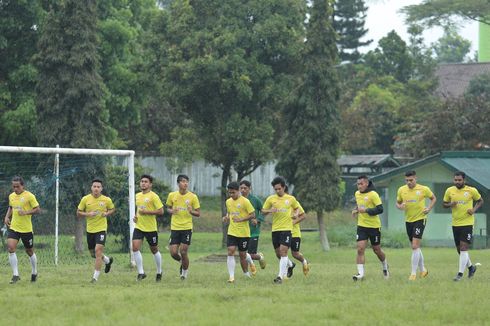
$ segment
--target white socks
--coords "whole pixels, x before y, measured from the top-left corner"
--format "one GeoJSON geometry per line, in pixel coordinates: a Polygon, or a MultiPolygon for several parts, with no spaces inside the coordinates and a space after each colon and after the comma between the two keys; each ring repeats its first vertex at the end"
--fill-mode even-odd
{"type": "Polygon", "coordinates": [[[357,264],[358,276],[359,274],[362,278],[364,275],[364,264],[357,264]]]}
{"type": "Polygon", "coordinates": [[[100,271],[95,270],[93,275],[93,279],[98,280],[99,274],[100,276],[100,271]]]}
{"type": "Polygon", "coordinates": [[[138,274],[144,274],[143,264],[143,260],[142,255],[140,251],[137,251],[133,252],[137,268],[138,272],[138,274]]]}
{"type": "Polygon", "coordinates": [[[103,256],[103,261],[105,264],[109,264],[110,260],[110,258],[104,255],[103,256]]]}
{"type": "Polygon", "coordinates": [[[388,268],[388,264],[386,258],[385,260],[381,262],[383,269],[383,270],[387,270],[388,268]]]}
{"type": "Polygon", "coordinates": [[[157,270],[157,274],[161,274],[162,272],[162,261],[161,254],[158,250],[158,252],[154,254],[154,259],[156,264],[157,270]]]}
{"type": "Polygon", "coordinates": [[[422,252],[420,248],[419,249],[420,254],[418,266],[419,267],[419,271],[422,272],[426,271],[424,261],[424,257],[422,252]]]}
{"type": "Polygon", "coordinates": [[[302,263],[303,265],[307,265],[307,261],[305,258],[302,263]]]}
{"type": "Polygon", "coordinates": [[[230,278],[234,278],[235,266],[236,264],[234,256],[227,256],[227,265],[230,278]]]}
{"type": "Polygon", "coordinates": [[[188,269],[182,269],[182,273],[181,276],[184,276],[182,277],[187,278],[188,274],[188,269]]]}
{"type": "Polygon", "coordinates": [[[460,252],[459,263],[459,273],[461,273],[463,274],[468,263],[469,259],[469,255],[468,251],[462,251],[460,252]]]}
{"type": "Polygon", "coordinates": [[[35,253],[33,253],[33,255],[29,257],[31,265],[33,275],[37,275],[37,257],[35,253]]]}
{"type": "Polygon", "coordinates": [[[247,263],[251,265],[252,263],[253,265],[253,261],[251,256],[248,252],[246,255],[246,259],[247,263]]]}
{"type": "MultiPolygon", "coordinates": [[[[411,273],[412,275],[416,275],[417,271],[417,269],[419,266],[419,264],[421,256],[421,252],[420,248],[418,248],[412,250],[411,263],[411,273]]],[[[423,271],[423,269],[419,270],[422,271],[423,271]]]]}
{"type": "Polygon", "coordinates": [[[282,278],[285,278],[287,273],[288,265],[289,260],[288,257],[281,257],[279,263],[279,272],[278,276],[282,278]]]}
{"type": "Polygon", "coordinates": [[[288,258],[288,263],[287,267],[289,268],[293,266],[293,262],[288,258]]]}
{"type": "Polygon", "coordinates": [[[18,262],[17,257],[15,252],[13,253],[9,253],[9,262],[12,268],[14,277],[19,275],[18,270],[18,262]]]}

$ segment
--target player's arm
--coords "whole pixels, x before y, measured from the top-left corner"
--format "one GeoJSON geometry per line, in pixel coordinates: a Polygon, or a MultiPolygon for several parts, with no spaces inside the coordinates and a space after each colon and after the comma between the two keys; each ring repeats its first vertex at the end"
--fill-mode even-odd
{"type": "Polygon", "coordinates": [[[295,214],[295,218],[293,220],[293,225],[300,223],[306,218],[306,216],[305,212],[302,212],[298,210],[299,211],[298,214],[295,214]]]}
{"type": "Polygon", "coordinates": [[[375,216],[379,214],[382,214],[384,210],[382,204],[380,204],[373,208],[366,208],[368,209],[363,208],[359,208],[358,211],[360,213],[366,213],[371,216],[375,216]]]}
{"type": "Polygon", "coordinates": [[[113,214],[114,214],[114,213],[116,209],[114,208],[107,210],[106,212],[102,213],[102,216],[107,217],[113,214]]]}
{"type": "Polygon", "coordinates": [[[40,207],[38,206],[26,211],[22,210],[19,210],[18,213],[20,216],[27,215],[32,215],[36,214],[40,212],[40,207]]]}
{"type": "Polygon", "coordinates": [[[432,209],[437,201],[437,199],[435,195],[433,193],[431,197],[429,197],[429,198],[431,202],[430,203],[428,207],[424,208],[423,212],[424,214],[428,214],[432,209]]]}
{"type": "Polygon", "coordinates": [[[468,214],[473,215],[483,204],[483,199],[481,196],[480,199],[478,199],[475,203],[474,207],[472,209],[468,209],[468,214]]]}
{"type": "Polygon", "coordinates": [[[399,210],[405,210],[406,206],[406,204],[404,203],[402,198],[400,188],[397,193],[397,199],[395,205],[399,210]]]}
{"type": "Polygon", "coordinates": [[[86,212],[80,209],[77,209],[77,217],[82,218],[80,217],[84,217],[95,216],[97,213],[95,211],[91,212],[86,212]]]}
{"type": "Polygon", "coordinates": [[[242,222],[250,220],[255,218],[255,212],[253,212],[248,215],[248,216],[240,218],[238,217],[234,217],[233,220],[235,222],[242,222]]]}
{"type": "Polygon", "coordinates": [[[188,211],[192,216],[196,217],[200,217],[200,208],[193,209],[192,206],[189,205],[188,207],[188,211]]]}
{"type": "Polygon", "coordinates": [[[11,219],[10,221],[10,219],[12,215],[12,208],[13,207],[9,206],[5,216],[4,219],[4,224],[8,226],[9,228],[10,226],[11,219]]]}
{"type": "Polygon", "coordinates": [[[146,210],[140,209],[139,212],[140,214],[151,215],[163,215],[163,205],[161,208],[154,210],[146,210]]]}
{"type": "Polygon", "coordinates": [[[451,208],[456,206],[457,204],[456,202],[452,202],[451,199],[450,194],[447,189],[443,198],[443,207],[446,208],[451,208]]]}

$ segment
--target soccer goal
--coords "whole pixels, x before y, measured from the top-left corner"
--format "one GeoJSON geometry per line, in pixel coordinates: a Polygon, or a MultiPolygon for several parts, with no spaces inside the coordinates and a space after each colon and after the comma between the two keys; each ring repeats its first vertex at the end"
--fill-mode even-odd
{"type": "MultiPolygon", "coordinates": [[[[11,191],[11,178],[16,175],[23,177],[26,189],[36,196],[42,211],[32,219],[35,236],[35,248],[38,256],[46,256],[41,260],[53,262],[56,266],[60,263],[76,263],[82,252],[86,252],[85,221],[76,217],[77,206],[81,198],[90,192],[91,180],[100,177],[104,182],[104,194],[110,196],[116,207],[116,213],[108,219],[110,237],[119,250],[127,250],[130,254],[130,262],[133,263],[131,247],[131,238],[134,227],[132,219],[135,209],[134,151],[123,150],[31,147],[0,146],[0,212],[2,220],[8,207],[8,195],[11,191]]],[[[5,236],[5,225],[2,231],[5,236]]]]}

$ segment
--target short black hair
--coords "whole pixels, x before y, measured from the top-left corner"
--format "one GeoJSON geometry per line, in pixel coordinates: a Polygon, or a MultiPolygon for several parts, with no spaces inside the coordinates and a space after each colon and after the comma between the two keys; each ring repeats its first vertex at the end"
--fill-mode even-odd
{"type": "Polygon", "coordinates": [[[96,182],[101,183],[99,184],[103,185],[103,183],[101,179],[96,178],[92,179],[91,185],[92,184],[96,182]]]}
{"type": "Polygon", "coordinates": [[[243,180],[238,184],[243,185],[244,185],[248,187],[249,188],[251,188],[251,182],[247,180],[243,180]]]}
{"type": "Polygon", "coordinates": [[[22,177],[20,176],[14,176],[11,181],[14,182],[18,182],[22,185],[24,185],[24,181],[22,177]]]}
{"type": "Polygon", "coordinates": [[[361,176],[358,176],[357,180],[359,180],[364,179],[369,181],[369,180],[368,176],[364,175],[359,175],[361,176]]]}
{"type": "Polygon", "coordinates": [[[231,182],[227,185],[227,189],[235,190],[239,190],[239,183],[235,181],[231,182]]]}
{"type": "Polygon", "coordinates": [[[464,179],[466,178],[466,174],[462,171],[456,171],[454,174],[454,176],[460,176],[464,179]]]}
{"type": "Polygon", "coordinates": [[[285,185],[285,188],[284,190],[287,194],[289,191],[288,185],[285,185]]]}
{"type": "Polygon", "coordinates": [[[276,177],[272,180],[271,184],[273,187],[278,184],[279,184],[283,187],[287,186],[286,185],[285,177],[284,179],[282,176],[278,176],[276,177]]]}
{"type": "Polygon", "coordinates": [[[187,175],[183,174],[179,174],[177,177],[177,183],[178,183],[183,180],[185,179],[185,180],[189,181],[189,177],[187,175]]]}
{"type": "Polygon", "coordinates": [[[149,183],[153,183],[153,177],[151,175],[147,174],[144,174],[140,177],[140,181],[141,180],[145,178],[149,180],[151,182],[149,183]]]}
{"type": "Polygon", "coordinates": [[[413,170],[409,170],[411,171],[407,171],[405,174],[406,177],[415,176],[416,176],[416,172],[413,170]]]}

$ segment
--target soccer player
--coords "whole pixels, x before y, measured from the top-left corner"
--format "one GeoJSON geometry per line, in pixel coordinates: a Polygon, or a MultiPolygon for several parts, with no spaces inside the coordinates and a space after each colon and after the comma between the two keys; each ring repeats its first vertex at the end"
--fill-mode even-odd
{"type": "Polygon", "coordinates": [[[291,232],[293,227],[291,218],[292,214],[292,210],[298,209],[299,205],[295,197],[290,195],[285,192],[286,184],[284,177],[277,177],[272,180],[271,184],[274,188],[275,194],[268,197],[263,205],[262,214],[272,214],[272,241],[277,257],[280,259],[279,264],[279,271],[278,276],[274,279],[274,283],[279,284],[285,279],[287,274],[292,275],[292,270],[295,264],[291,262],[288,257],[288,251],[290,247],[292,235],[291,232]]]}
{"type": "Polygon", "coordinates": [[[105,265],[105,273],[109,272],[114,259],[104,255],[104,250],[107,234],[107,217],[111,215],[115,212],[115,208],[112,199],[102,194],[103,184],[100,179],[93,179],[91,186],[91,193],[83,197],[78,205],[77,216],[81,218],[84,217],[87,219],[86,227],[88,248],[93,258],[95,258],[95,270],[91,282],[93,283],[97,282],[99,276],[102,264],[103,262],[105,265]]]}
{"type": "Polygon", "coordinates": [[[302,263],[304,276],[305,275],[306,277],[308,273],[310,269],[307,261],[304,257],[300,251],[301,239],[301,233],[300,224],[306,217],[305,211],[298,201],[299,208],[293,212],[294,213],[292,217],[293,221],[292,238],[291,251],[294,258],[302,263]]]}
{"type": "Polygon", "coordinates": [[[367,176],[363,175],[358,177],[357,182],[358,191],[356,191],[355,196],[357,206],[352,212],[353,217],[358,218],[357,235],[357,256],[356,260],[358,273],[352,277],[354,281],[362,280],[364,277],[365,251],[369,238],[373,251],[381,262],[382,266],[383,275],[385,279],[389,278],[389,271],[386,257],[381,248],[381,222],[379,216],[383,211],[382,201],[374,188],[373,183],[369,180],[367,176]]]}
{"type": "Polygon", "coordinates": [[[146,174],[141,176],[140,181],[140,186],[141,192],[136,194],[136,213],[133,219],[135,223],[132,240],[132,248],[138,271],[137,281],[143,280],[146,276],[143,266],[143,259],[140,250],[143,238],[145,238],[149,245],[155,261],[157,269],[156,278],[156,282],[160,282],[162,277],[162,260],[158,245],[158,231],[156,217],[158,215],[163,215],[163,204],[157,194],[152,191],[153,177],[146,174]]]}
{"type": "Polygon", "coordinates": [[[405,181],[406,185],[402,186],[398,189],[396,207],[401,210],[405,211],[406,225],[407,234],[412,248],[410,281],[416,280],[417,267],[419,269],[421,277],[427,277],[428,272],[424,265],[424,258],[420,246],[427,219],[428,214],[436,203],[436,198],[430,189],[424,185],[417,184],[417,177],[415,171],[409,171],[405,173],[405,181]],[[426,208],[426,198],[430,198],[430,204],[426,208]]]}
{"type": "Polygon", "coordinates": [[[255,209],[247,198],[241,195],[239,189],[240,185],[236,182],[230,182],[227,187],[228,193],[230,197],[226,200],[227,215],[223,217],[223,222],[229,222],[227,237],[227,247],[228,251],[227,258],[227,266],[229,274],[229,278],[228,283],[234,283],[235,261],[234,255],[237,248],[239,252],[240,262],[244,275],[250,278],[251,276],[248,270],[247,254],[248,245],[250,238],[250,231],[249,220],[255,219],[255,209]]]}
{"type": "Polygon", "coordinates": [[[443,200],[443,207],[452,209],[452,226],[454,239],[457,251],[459,255],[459,270],[453,281],[460,281],[463,276],[465,268],[468,267],[468,277],[472,278],[477,270],[476,266],[472,265],[468,252],[473,236],[474,214],[483,205],[483,200],[478,190],[465,184],[465,180],[466,176],[464,172],[456,171],[453,180],[454,185],[446,190],[443,200]]]}
{"type": "Polygon", "coordinates": [[[32,224],[31,220],[31,216],[40,212],[40,208],[35,196],[24,188],[24,182],[23,178],[19,176],[14,176],[11,181],[13,192],[9,196],[9,206],[3,222],[8,226],[7,247],[9,254],[9,262],[12,268],[13,274],[10,284],[17,283],[20,279],[18,268],[18,260],[16,254],[17,244],[21,238],[26,252],[29,257],[32,269],[31,278],[31,282],[36,282],[38,273],[37,270],[37,258],[34,252],[34,241],[32,224]]]}
{"type": "Polygon", "coordinates": [[[258,252],[258,244],[260,235],[260,231],[261,223],[264,222],[264,217],[261,212],[263,204],[261,200],[257,197],[251,194],[251,183],[247,180],[242,180],[240,183],[240,189],[241,195],[248,199],[251,203],[255,210],[255,218],[249,221],[250,233],[250,240],[248,246],[247,261],[250,267],[253,276],[256,274],[256,267],[252,260],[258,260],[261,267],[263,270],[266,266],[266,262],[264,256],[261,252],[258,252]]]}
{"type": "Polygon", "coordinates": [[[191,243],[193,225],[192,218],[200,216],[200,204],[197,196],[193,193],[188,191],[189,179],[188,175],[178,175],[177,182],[179,190],[169,194],[166,202],[167,210],[171,215],[171,234],[169,243],[170,245],[170,254],[173,259],[181,263],[180,270],[180,277],[183,281],[187,278],[189,265],[188,249],[191,243]]]}

